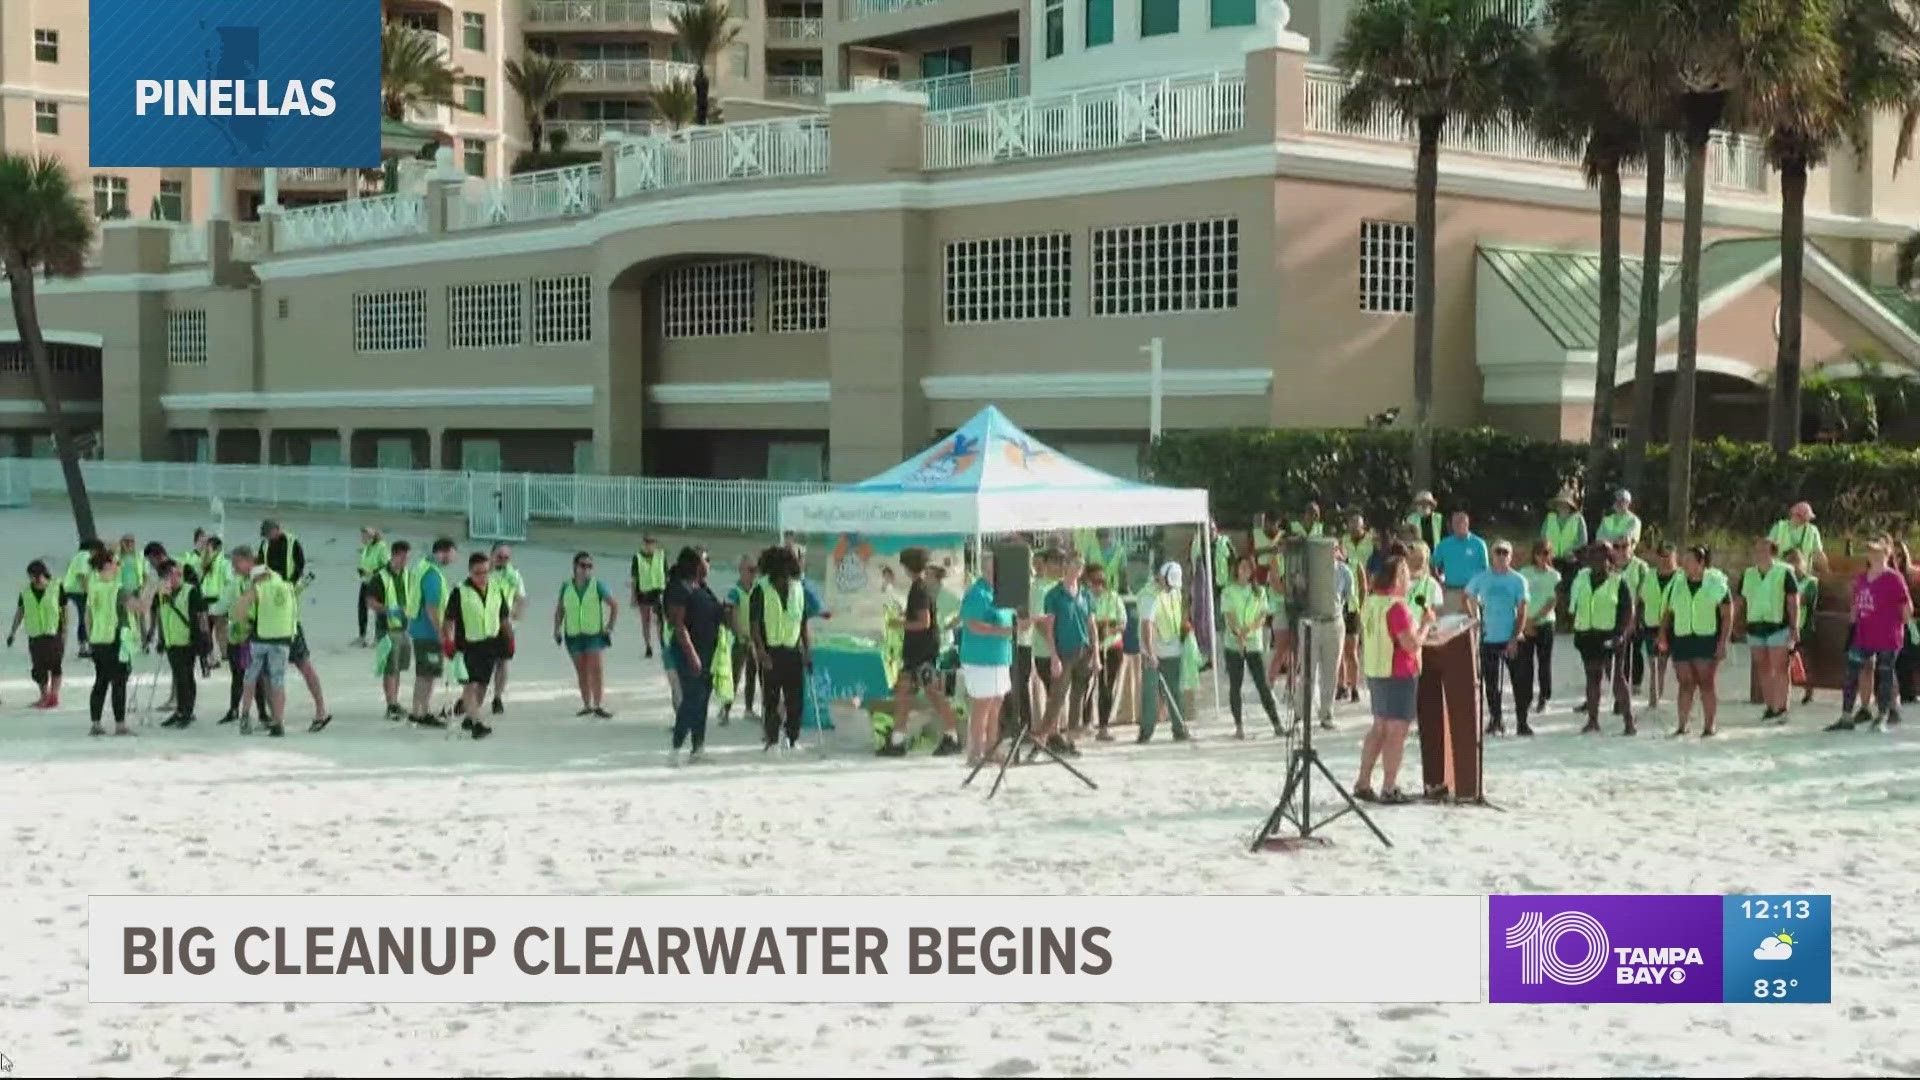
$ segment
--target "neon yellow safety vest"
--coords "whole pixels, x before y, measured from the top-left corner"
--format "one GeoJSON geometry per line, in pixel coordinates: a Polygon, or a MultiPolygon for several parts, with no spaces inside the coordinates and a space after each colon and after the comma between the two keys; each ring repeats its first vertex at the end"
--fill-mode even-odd
{"type": "Polygon", "coordinates": [[[1651,564],[1635,555],[1629,558],[1622,572],[1624,579],[1630,588],[1634,590],[1636,597],[1646,580],[1650,577],[1655,577],[1651,564]]]}
{"type": "Polygon", "coordinates": [[[96,576],[88,580],[86,595],[89,643],[96,646],[112,644],[117,638],[124,620],[124,610],[121,603],[122,590],[118,578],[102,580],[96,576]]]}
{"type": "Polygon", "coordinates": [[[1684,574],[1677,575],[1671,584],[1668,599],[1672,621],[1672,633],[1676,636],[1715,636],[1719,630],[1717,611],[1719,605],[1728,599],[1728,590],[1724,576],[1716,571],[1708,570],[1697,585],[1690,582],[1684,574]]]}
{"type": "Polygon", "coordinates": [[[1757,567],[1748,566],[1742,575],[1741,593],[1746,605],[1746,618],[1749,624],[1756,623],[1782,624],[1785,620],[1785,602],[1790,570],[1784,563],[1776,561],[1764,575],[1757,567]]]}
{"type": "MultiPolygon", "coordinates": [[[[1389,612],[1397,605],[1405,604],[1401,597],[1375,593],[1369,595],[1361,609],[1362,672],[1366,678],[1392,678],[1395,643],[1388,627],[1389,612]]],[[[1418,672],[1419,657],[1416,652],[1415,661],[1418,672]]]]}
{"type": "Polygon", "coordinates": [[[1417,617],[1429,609],[1437,610],[1444,604],[1444,592],[1439,582],[1428,573],[1423,572],[1411,577],[1407,598],[1417,617]]]}
{"type": "Polygon", "coordinates": [[[1076,528],[1072,534],[1073,549],[1081,555],[1087,567],[1101,565],[1104,554],[1100,551],[1096,529],[1090,528],[1076,528]]]}
{"type": "Polygon", "coordinates": [[[1118,592],[1110,587],[1093,596],[1091,612],[1096,622],[1110,622],[1113,628],[1101,637],[1100,645],[1103,650],[1115,647],[1122,643],[1126,618],[1124,605],[1118,592]]]}
{"type": "Polygon", "coordinates": [[[644,552],[636,553],[633,560],[633,576],[637,589],[643,593],[663,590],[665,585],[666,567],[664,550],[657,550],[650,555],[644,552]]]}
{"type": "Polygon", "coordinates": [[[1603,539],[1630,539],[1637,542],[1641,534],[1641,520],[1630,511],[1623,513],[1609,513],[1603,517],[1599,530],[1599,536],[1603,539]]]}
{"type": "Polygon", "coordinates": [[[1657,626],[1664,617],[1668,606],[1668,596],[1673,580],[1685,576],[1676,571],[1664,586],[1660,583],[1658,572],[1649,572],[1641,575],[1637,592],[1644,614],[1642,622],[1647,626],[1657,626]]]}
{"type": "Polygon", "coordinates": [[[425,592],[424,585],[428,574],[432,574],[440,581],[441,587],[440,592],[444,600],[445,594],[445,576],[438,564],[423,559],[413,564],[408,571],[409,579],[405,597],[404,612],[409,622],[420,614],[425,592]]]}
{"type": "Polygon", "coordinates": [[[1247,635],[1245,650],[1233,646],[1232,651],[1240,652],[1261,651],[1262,643],[1256,629],[1267,614],[1267,598],[1259,587],[1248,584],[1244,585],[1237,582],[1226,587],[1221,596],[1221,608],[1231,628],[1247,635]]]}
{"type": "Polygon", "coordinates": [[[882,647],[883,655],[896,658],[902,654],[904,646],[904,601],[895,593],[887,592],[883,602],[883,636],[882,647]]]}
{"type": "Polygon", "coordinates": [[[1356,538],[1350,536],[1347,540],[1349,565],[1357,567],[1356,576],[1364,575],[1366,566],[1370,561],[1375,549],[1375,542],[1371,533],[1356,538]]]}
{"type": "Polygon", "coordinates": [[[1255,533],[1255,548],[1264,547],[1268,549],[1260,556],[1261,560],[1273,575],[1283,574],[1285,565],[1283,544],[1286,537],[1285,532],[1277,535],[1266,533],[1255,533]]]}
{"type": "Polygon", "coordinates": [[[1811,625],[1819,601],[1819,581],[1815,575],[1808,573],[1799,579],[1797,587],[1800,596],[1799,617],[1801,630],[1804,634],[1811,625]]]}
{"type": "Polygon", "coordinates": [[[390,551],[388,543],[383,540],[376,540],[364,546],[360,551],[358,564],[360,575],[363,581],[370,581],[389,561],[390,551]]]}
{"type": "Polygon", "coordinates": [[[267,556],[267,551],[271,548],[272,541],[263,541],[261,548],[261,557],[263,565],[278,575],[282,580],[297,586],[292,580],[292,570],[293,554],[298,541],[297,537],[289,532],[283,532],[281,539],[285,543],[282,549],[284,566],[275,566],[267,556]]]}
{"type": "Polygon", "coordinates": [[[1184,627],[1182,598],[1177,591],[1170,591],[1156,586],[1152,591],[1155,598],[1152,622],[1157,645],[1168,642],[1180,641],[1184,627]]]}
{"type": "Polygon", "coordinates": [[[1447,535],[1444,517],[1441,513],[1435,511],[1427,514],[1411,513],[1403,520],[1403,524],[1413,527],[1416,531],[1418,539],[1431,545],[1447,535]],[[1431,527],[1432,540],[1428,539],[1427,527],[1431,527]]]}
{"type": "Polygon", "coordinates": [[[1317,521],[1310,527],[1304,527],[1297,521],[1289,523],[1288,531],[1290,536],[1301,537],[1316,537],[1324,535],[1324,522],[1317,521]]]}
{"type": "Polygon", "coordinates": [[[599,583],[591,578],[583,588],[577,588],[570,578],[562,587],[561,599],[563,616],[563,631],[568,636],[599,635],[605,630],[605,611],[599,583]]]}
{"type": "Polygon", "coordinates": [[[1574,611],[1574,628],[1576,632],[1590,631],[1611,632],[1617,626],[1619,598],[1624,581],[1620,574],[1609,574],[1597,588],[1591,584],[1591,569],[1582,569],[1576,577],[1570,593],[1570,602],[1574,611]]]}
{"type": "Polygon", "coordinates": [[[1568,557],[1584,545],[1587,533],[1584,516],[1576,513],[1569,513],[1563,517],[1550,514],[1543,523],[1541,535],[1549,544],[1555,557],[1568,557]]]}
{"type": "Polygon", "coordinates": [[[143,590],[147,584],[149,567],[145,558],[137,554],[129,553],[120,559],[120,581],[123,586],[137,592],[143,590]]]}
{"type": "MultiPolygon", "coordinates": [[[[247,641],[252,633],[254,614],[250,612],[248,618],[244,620],[233,614],[228,615],[227,634],[229,644],[237,646],[247,641]]],[[[230,613],[234,610],[233,606],[241,590],[240,584],[236,581],[233,585],[233,596],[228,599],[226,605],[230,613]]]]}
{"type": "MultiPolygon", "coordinates": [[[[384,607],[386,611],[386,622],[389,629],[399,629],[405,626],[407,621],[406,612],[409,606],[409,579],[412,575],[405,568],[397,575],[389,564],[376,571],[374,580],[380,584],[384,607]]],[[[412,606],[417,607],[417,601],[412,606]]]]}
{"type": "Polygon", "coordinates": [[[1795,525],[1788,519],[1780,519],[1771,528],[1768,538],[1776,544],[1779,555],[1783,556],[1794,550],[1799,550],[1810,556],[1823,551],[1823,542],[1817,525],[1811,522],[1801,525],[1795,525]]]}
{"type": "MultiPolygon", "coordinates": [[[[1029,617],[1037,620],[1045,614],[1045,597],[1059,583],[1058,579],[1036,576],[1031,583],[1029,599],[1029,617]]],[[[1023,643],[1031,646],[1035,656],[1052,657],[1051,633],[1037,632],[1031,624],[1023,635],[1023,643]]]]}
{"type": "Polygon", "coordinates": [[[256,580],[254,612],[255,636],[261,641],[271,643],[291,642],[296,636],[298,625],[299,598],[293,587],[275,572],[270,572],[256,580]]]}
{"type": "Polygon", "coordinates": [[[30,585],[20,591],[20,602],[23,613],[23,623],[29,638],[49,636],[59,633],[62,608],[59,590],[50,582],[37,596],[30,585]]]}
{"type": "Polygon", "coordinates": [[[201,587],[204,595],[208,597],[210,602],[216,601],[224,595],[227,583],[232,577],[231,561],[223,552],[215,555],[211,560],[203,560],[201,587]]]}
{"type": "Polygon", "coordinates": [[[88,579],[91,575],[90,562],[91,552],[83,550],[75,554],[72,558],[62,580],[62,587],[65,592],[75,595],[81,595],[86,592],[88,579]]]}
{"type": "Polygon", "coordinates": [[[763,580],[755,586],[763,595],[762,625],[767,647],[794,648],[799,644],[804,613],[805,595],[801,584],[797,579],[789,582],[784,599],[769,580],[763,580]]]}
{"type": "Polygon", "coordinates": [[[484,595],[474,587],[469,579],[462,583],[455,592],[461,605],[461,633],[465,642],[472,643],[492,640],[500,635],[500,619],[498,601],[499,593],[496,587],[490,582],[484,595]]]}
{"type": "Polygon", "coordinates": [[[193,626],[190,615],[195,586],[184,582],[172,594],[161,594],[159,603],[161,640],[163,645],[170,648],[191,645],[193,635],[193,626]]]}
{"type": "Polygon", "coordinates": [[[518,601],[525,593],[524,580],[517,567],[511,565],[493,570],[490,579],[490,586],[497,584],[499,590],[504,596],[510,606],[518,601]]]}

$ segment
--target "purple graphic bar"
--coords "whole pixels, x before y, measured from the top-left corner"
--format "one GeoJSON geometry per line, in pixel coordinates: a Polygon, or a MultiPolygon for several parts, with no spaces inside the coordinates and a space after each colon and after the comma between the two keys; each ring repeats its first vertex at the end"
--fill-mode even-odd
{"type": "Polygon", "coordinates": [[[1715,895],[1494,895],[1489,902],[1490,1001],[1497,1003],[1693,1003],[1723,1001],[1723,946],[1722,898],[1715,895]]]}

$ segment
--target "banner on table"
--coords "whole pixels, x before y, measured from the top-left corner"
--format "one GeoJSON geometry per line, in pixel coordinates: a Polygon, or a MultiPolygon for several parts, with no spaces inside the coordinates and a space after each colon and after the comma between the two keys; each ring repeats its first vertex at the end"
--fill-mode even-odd
{"type": "Polygon", "coordinates": [[[877,536],[854,533],[833,535],[825,583],[825,607],[833,613],[832,629],[835,633],[869,637],[878,642],[883,638],[885,612],[889,596],[903,607],[911,582],[899,563],[900,552],[913,547],[926,548],[932,564],[947,567],[939,607],[943,619],[956,613],[965,585],[964,538],[957,536],[877,536]]]}

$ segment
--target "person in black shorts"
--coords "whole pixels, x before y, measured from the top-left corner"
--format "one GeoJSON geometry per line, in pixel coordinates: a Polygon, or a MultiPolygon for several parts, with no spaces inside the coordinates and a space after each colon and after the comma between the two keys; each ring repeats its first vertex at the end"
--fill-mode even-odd
{"type": "Polygon", "coordinates": [[[478,719],[480,706],[493,677],[495,665],[500,656],[509,612],[505,594],[489,587],[491,560],[485,552],[474,552],[469,559],[469,577],[453,591],[447,601],[443,623],[443,652],[449,660],[458,653],[465,669],[462,694],[463,714],[462,727],[477,740],[492,734],[490,726],[478,719]]]}
{"type": "Polygon", "coordinates": [[[940,673],[941,631],[938,607],[939,586],[926,549],[914,546],[900,551],[899,560],[911,581],[905,606],[901,666],[894,686],[893,727],[885,744],[877,752],[883,756],[904,756],[909,748],[911,710],[916,694],[924,692],[943,723],[943,737],[934,754],[942,756],[954,754],[961,749],[957,734],[958,721],[945,692],[944,679],[940,673]]]}
{"type": "Polygon", "coordinates": [[[57,708],[63,664],[66,610],[60,590],[53,581],[50,570],[44,560],[34,559],[27,567],[28,582],[19,595],[16,611],[7,639],[7,646],[11,648],[22,625],[26,623],[32,679],[41,692],[33,707],[39,709],[57,708]]]}
{"type": "Polygon", "coordinates": [[[1603,681],[1611,680],[1616,711],[1624,718],[1623,734],[1632,735],[1637,730],[1632,712],[1629,666],[1625,661],[1635,637],[1634,615],[1637,607],[1621,566],[1614,562],[1610,546],[1605,541],[1587,548],[1585,568],[1577,574],[1569,593],[1575,628],[1574,642],[1586,672],[1585,710],[1587,719],[1581,733],[1600,732],[1599,715],[1603,681]]]}

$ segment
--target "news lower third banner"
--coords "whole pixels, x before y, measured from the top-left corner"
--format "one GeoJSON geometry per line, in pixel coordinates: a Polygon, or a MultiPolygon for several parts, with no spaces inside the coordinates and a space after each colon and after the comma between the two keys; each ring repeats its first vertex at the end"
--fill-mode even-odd
{"type": "Polygon", "coordinates": [[[1614,896],[752,897],[302,897],[96,896],[89,899],[90,1001],[99,1002],[957,1002],[1129,1003],[1824,1002],[1831,998],[1829,897],[1614,896]]]}
{"type": "MultiPolygon", "coordinates": [[[[276,0],[91,0],[89,11],[89,163],[91,167],[301,167],[376,168],[381,164],[382,0],[331,0],[313,5],[276,0]]],[[[448,49],[444,35],[418,32],[424,49],[448,49]]]]}

